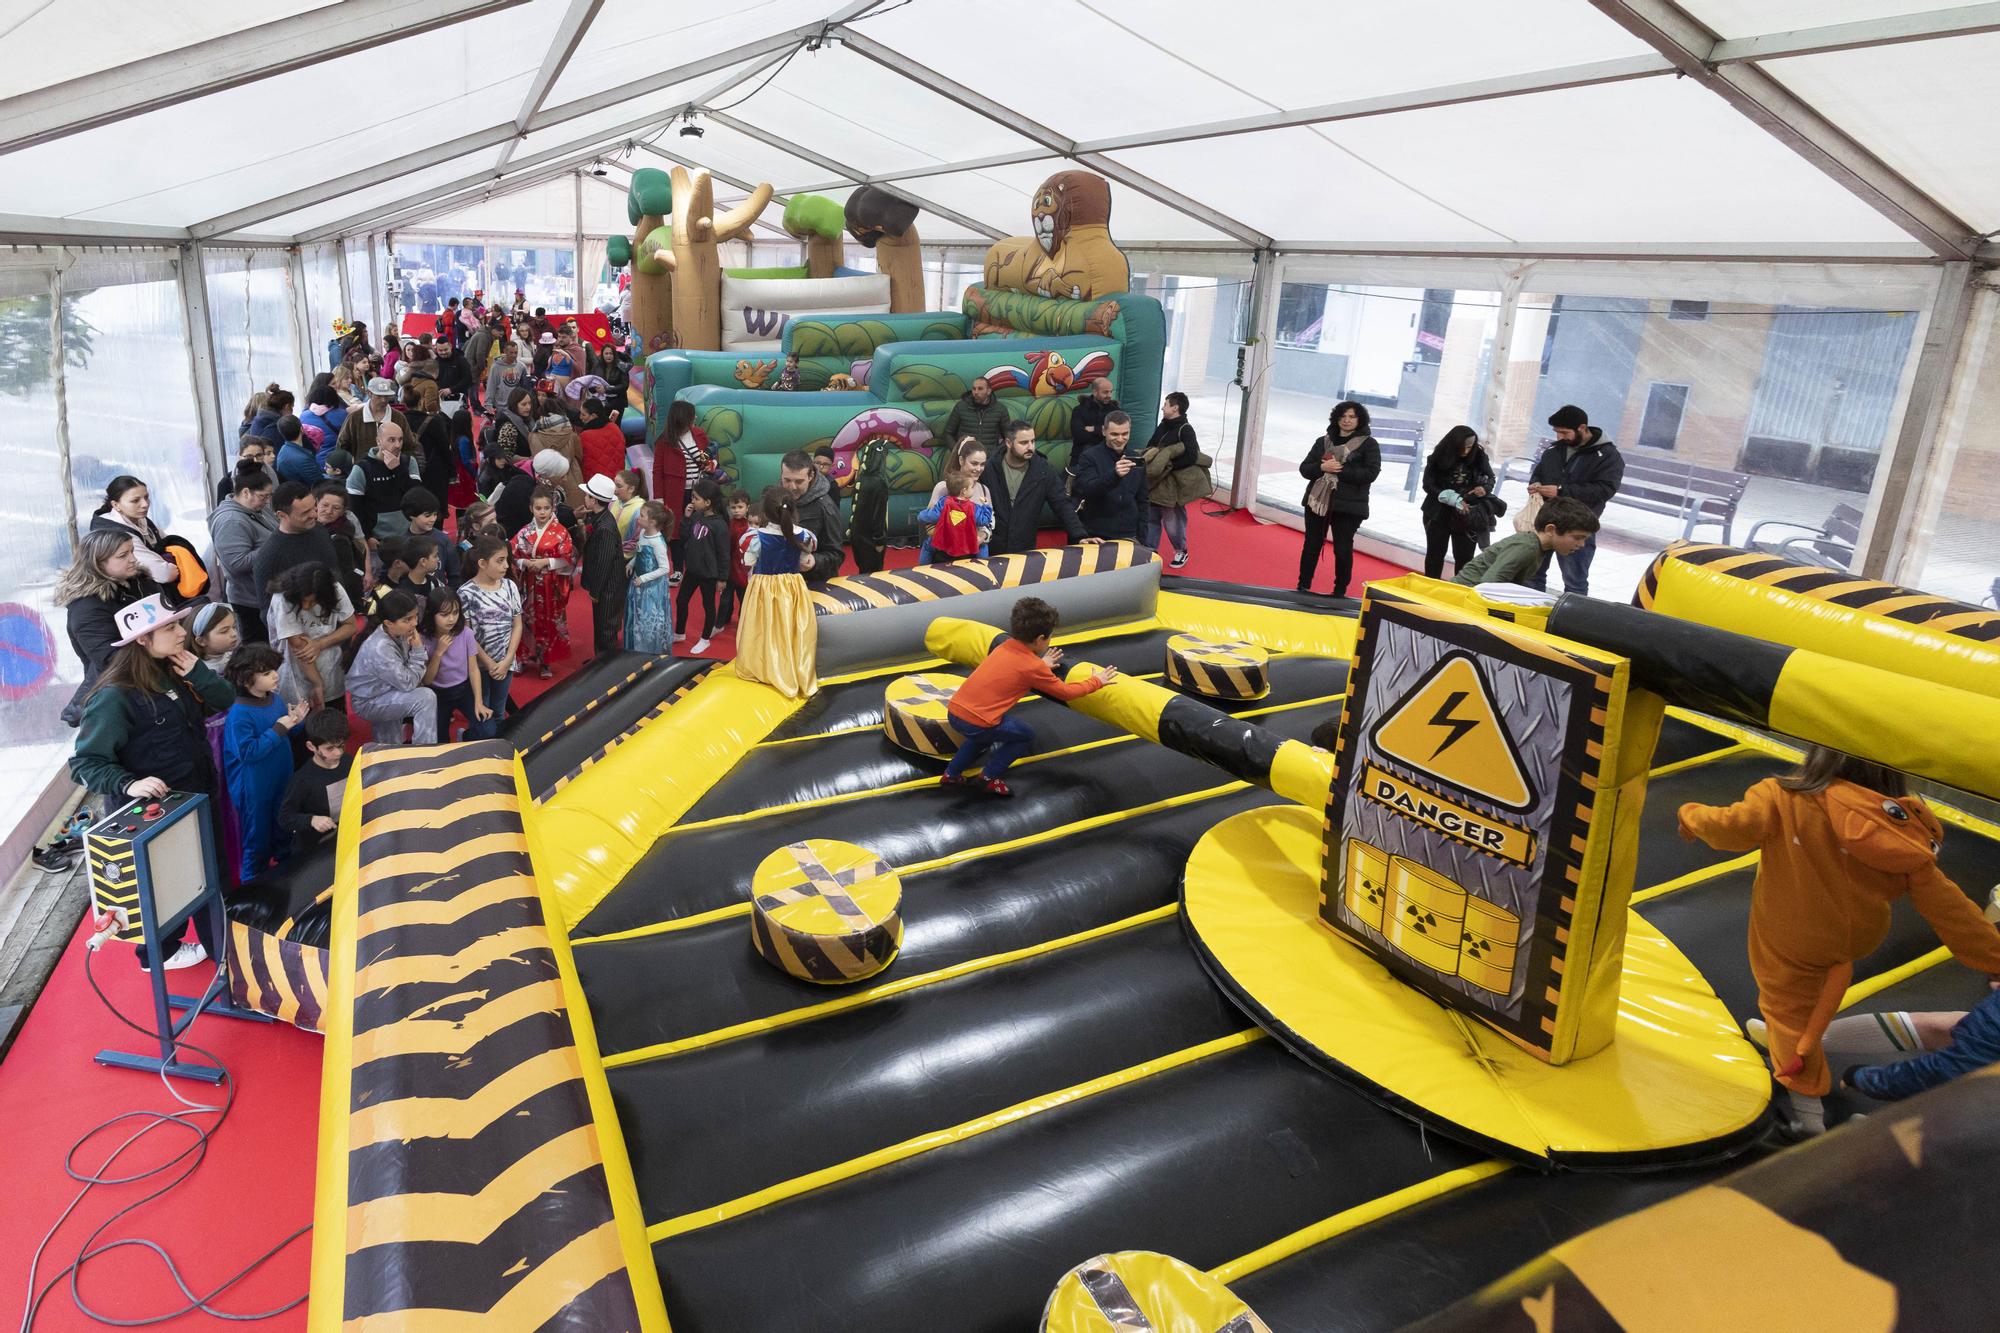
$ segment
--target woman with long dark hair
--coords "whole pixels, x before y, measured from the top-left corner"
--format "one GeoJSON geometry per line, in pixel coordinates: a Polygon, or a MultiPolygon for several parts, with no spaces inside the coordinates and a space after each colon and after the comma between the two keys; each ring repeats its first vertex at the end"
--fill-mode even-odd
{"type": "Polygon", "coordinates": [[[1379,448],[1369,432],[1371,423],[1366,407],[1349,399],[1334,405],[1326,433],[1314,441],[1298,469],[1308,483],[1303,499],[1304,531],[1297,590],[1310,593],[1323,544],[1331,533],[1335,556],[1334,598],[1345,597],[1352,576],[1354,535],[1369,513],[1369,490],[1381,469],[1379,448]]]}
{"type": "Polygon", "coordinates": [[[171,586],[178,582],[180,569],[164,552],[165,535],[150,518],[150,492],[147,484],[135,476],[121,474],[107,483],[104,499],[92,512],[89,530],[120,532],[135,539],[133,553],[143,573],[155,583],[171,586]]]}
{"type": "Polygon", "coordinates": [[[1461,424],[1450,429],[1433,449],[1424,467],[1422,517],[1427,539],[1424,573],[1430,578],[1441,578],[1446,547],[1450,546],[1454,567],[1462,567],[1470,560],[1479,537],[1493,529],[1493,512],[1488,501],[1496,478],[1488,455],[1474,428],[1461,424]]]}
{"type": "Polygon", "coordinates": [[[52,601],[66,611],[68,640],[84,670],[81,684],[62,714],[70,726],[79,725],[82,702],[108,662],[120,635],[114,618],[117,610],[141,599],[150,591],[135,556],[136,540],[128,530],[94,528],[79,539],[72,563],[56,584],[52,601]]]}
{"type": "MultiPolygon", "coordinates": [[[[158,595],[150,595],[118,611],[120,636],[100,678],[83,703],[81,726],[69,767],[74,781],[118,804],[127,799],[160,800],[173,791],[205,793],[211,797],[208,809],[219,854],[223,844],[218,813],[219,784],[206,735],[206,714],[227,709],[233,701],[232,688],[194,655],[182,620],[193,608],[170,611],[158,595]]],[[[181,945],[179,931],[160,941],[169,970],[194,965],[213,955],[218,942],[211,938],[210,914],[204,910],[194,917],[201,944],[181,945]]],[[[149,968],[153,961],[141,945],[140,964],[149,968]]]]}

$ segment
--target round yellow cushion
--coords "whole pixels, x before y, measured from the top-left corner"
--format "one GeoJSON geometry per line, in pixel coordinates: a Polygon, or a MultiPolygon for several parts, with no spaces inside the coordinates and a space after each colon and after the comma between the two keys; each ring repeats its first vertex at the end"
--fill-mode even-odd
{"type": "Polygon", "coordinates": [[[963,738],[953,725],[947,711],[947,704],[964,677],[945,673],[928,673],[900,676],[885,688],[883,729],[890,741],[901,748],[926,757],[948,759],[954,754],[963,738]]]}
{"type": "Polygon", "coordinates": [[[768,962],[800,980],[828,984],[856,981],[881,972],[894,958],[902,937],[900,880],[878,856],[854,844],[826,839],[810,839],[775,849],[755,870],[752,882],[752,934],[754,947],[768,962]]]}
{"type": "Polygon", "coordinates": [[[1167,643],[1165,677],[1169,684],[1209,698],[1228,700],[1260,699],[1269,693],[1268,650],[1252,644],[1209,640],[1193,634],[1174,634],[1167,643]]]}
{"type": "Polygon", "coordinates": [[[1040,1328],[1043,1333],[1262,1333],[1270,1333],[1269,1327],[1220,1281],[1169,1256],[1145,1250],[1099,1255],[1067,1273],[1059,1282],[1046,1305],[1040,1328]]]}

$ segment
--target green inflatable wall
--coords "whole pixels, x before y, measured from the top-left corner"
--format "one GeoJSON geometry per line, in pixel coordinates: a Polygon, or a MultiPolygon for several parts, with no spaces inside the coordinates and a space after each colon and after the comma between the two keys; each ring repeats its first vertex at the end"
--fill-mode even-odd
{"type": "Polygon", "coordinates": [[[1008,291],[990,293],[973,283],[959,312],[822,316],[790,322],[779,356],[670,350],[648,359],[647,437],[657,443],[670,401],[679,396],[691,402],[730,482],[754,494],[778,482],[779,459],[788,451],[829,445],[836,451],[836,477],[848,477],[861,444],[880,437],[897,446],[889,462],[891,533],[908,534],[938,477],[940,461],[950,443],[937,435],[973,378],[988,376],[1010,417],[1033,423],[1041,451],[1058,470],[1068,463],[1071,413],[1096,377],[1109,378],[1139,440],[1148,438],[1157,423],[1165,343],[1165,315],[1157,299],[1131,293],[1075,302],[1008,291]],[[800,357],[798,390],[774,390],[788,353],[800,357]]]}

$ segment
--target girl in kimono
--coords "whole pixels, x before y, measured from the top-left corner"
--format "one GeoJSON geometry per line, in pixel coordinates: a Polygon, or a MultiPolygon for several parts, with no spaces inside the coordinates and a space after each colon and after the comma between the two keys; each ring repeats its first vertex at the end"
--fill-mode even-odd
{"type": "Polygon", "coordinates": [[[555,517],[559,493],[553,486],[538,485],[531,499],[531,521],[517,532],[511,546],[515,576],[521,587],[526,633],[520,654],[522,664],[535,666],[541,679],[552,677],[552,664],[569,656],[568,603],[574,571],[574,544],[566,528],[555,517]]]}
{"type": "Polygon", "coordinates": [[[638,541],[629,568],[631,586],[627,600],[624,646],[631,651],[658,654],[669,653],[674,634],[669,580],[670,560],[664,530],[668,521],[665,509],[660,503],[649,501],[637,506],[638,541]]]}

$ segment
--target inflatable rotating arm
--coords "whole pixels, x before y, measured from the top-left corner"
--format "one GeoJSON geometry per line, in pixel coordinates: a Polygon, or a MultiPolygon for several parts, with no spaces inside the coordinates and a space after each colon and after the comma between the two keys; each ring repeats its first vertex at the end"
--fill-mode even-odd
{"type": "MultiPolygon", "coordinates": [[[[1332,783],[1332,755],[1150,682],[1123,675],[1092,693],[1066,702],[1068,707],[1128,733],[1208,763],[1235,778],[1258,785],[1316,811],[1324,809],[1332,783]]],[[[924,646],[938,657],[958,665],[977,666],[1006,634],[996,627],[954,617],[939,617],[930,624],[924,646]]],[[[1078,680],[1098,669],[1087,662],[1068,668],[1067,679],[1078,680]]]]}

